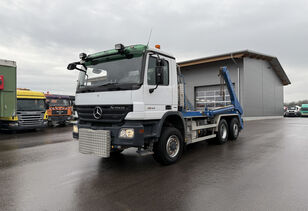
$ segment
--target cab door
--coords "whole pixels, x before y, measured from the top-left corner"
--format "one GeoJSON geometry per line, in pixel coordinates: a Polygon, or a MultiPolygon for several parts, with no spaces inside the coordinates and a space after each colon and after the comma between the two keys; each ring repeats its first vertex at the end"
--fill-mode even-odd
{"type": "Polygon", "coordinates": [[[144,101],[145,119],[159,119],[168,111],[172,111],[173,97],[173,81],[171,76],[172,62],[170,58],[159,55],[160,59],[163,59],[164,66],[163,67],[163,80],[162,84],[158,85],[156,89],[152,92],[151,94],[149,90],[156,87],[156,73],[155,71],[157,58],[157,54],[148,53],[147,60],[145,68],[144,81],[144,101]]]}

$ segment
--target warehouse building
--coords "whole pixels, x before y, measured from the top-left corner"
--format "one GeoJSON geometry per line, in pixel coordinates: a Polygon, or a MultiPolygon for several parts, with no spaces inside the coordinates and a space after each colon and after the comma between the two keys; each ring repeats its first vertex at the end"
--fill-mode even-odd
{"type": "Polygon", "coordinates": [[[284,97],[283,86],[287,85],[291,83],[281,65],[276,57],[270,56],[248,50],[236,52],[203,58],[195,59],[177,63],[181,67],[181,71],[185,78],[185,91],[187,98],[192,106],[201,111],[205,106],[210,108],[219,107],[230,104],[230,98],[225,86],[222,86],[218,75],[220,67],[227,66],[230,72],[231,77],[236,93],[243,108],[246,119],[263,118],[269,118],[283,116],[283,107],[284,97]]]}

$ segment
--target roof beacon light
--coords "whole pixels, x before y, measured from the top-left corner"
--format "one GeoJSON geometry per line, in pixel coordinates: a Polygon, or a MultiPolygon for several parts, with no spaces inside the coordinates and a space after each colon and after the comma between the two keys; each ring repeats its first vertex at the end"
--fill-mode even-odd
{"type": "Polygon", "coordinates": [[[158,44],[154,46],[156,47],[154,48],[160,49],[160,45],[158,44]]]}
{"type": "Polygon", "coordinates": [[[120,43],[115,45],[115,50],[116,50],[120,51],[124,49],[124,45],[120,43]]]}
{"type": "Polygon", "coordinates": [[[87,54],[85,53],[81,53],[80,52],[79,57],[81,60],[85,60],[87,56],[87,54]]]}

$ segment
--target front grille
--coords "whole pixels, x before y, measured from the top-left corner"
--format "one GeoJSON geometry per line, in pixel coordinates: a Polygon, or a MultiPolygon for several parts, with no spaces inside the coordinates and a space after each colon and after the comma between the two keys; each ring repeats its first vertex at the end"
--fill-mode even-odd
{"type": "Polygon", "coordinates": [[[67,115],[67,110],[52,110],[52,114],[55,115],[67,115]]]}
{"type": "Polygon", "coordinates": [[[18,117],[18,121],[20,126],[33,126],[42,125],[43,123],[43,115],[41,114],[19,114],[18,117]]]}
{"type": "Polygon", "coordinates": [[[102,109],[102,114],[100,118],[98,119],[94,118],[94,117],[93,113],[95,108],[98,107],[98,106],[92,105],[84,105],[80,106],[81,105],[77,106],[76,107],[78,114],[79,119],[83,121],[93,122],[108,123],[119,123],[123,121],[128,112],[134,111],[133,110],[133,105],[100,105],[99,107],[102,109]]]}
{"type": "Polygon", "coordinates": [[[104,130],[95,130],[83,128],[79,128],[79,149],[80,153],[87,154],[95,154],[102,157],[108,157],[110,156],[111,142],[110,131],[104,130]]]}

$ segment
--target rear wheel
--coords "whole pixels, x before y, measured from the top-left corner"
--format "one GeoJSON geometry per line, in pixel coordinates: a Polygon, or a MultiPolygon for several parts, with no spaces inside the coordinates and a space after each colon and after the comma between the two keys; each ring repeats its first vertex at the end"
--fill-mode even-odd
{"type": "Polygon", "coordinates": [[[183,138],[181,133],[178,129],[171,127],[169,127],[164,129],[160,138],[158,142],[155,143],[153,148],[154,154],[153,156],[156,161],[164,165],[169,165],[174,163],[180,159],[183,153],[184,143],[183,138]]]}
{"type": "Polygon", "coordinates": [[[218,130],[216,134],[217,135],[216,138],[215,143],[218,144],[225,144],[223,143],[227,142],[229,133],[228,126],[228,124],[226,120],[225,119],[221,119],[218,126],[218,130]]]}
{"type": "Polygon", "coordinates": [[[229,126],[229,134],[230,140],[235,140],[237,139],[239,135],[240,127],[239,120],[236,118],[232,118],[232,119],[229,126]]]}

